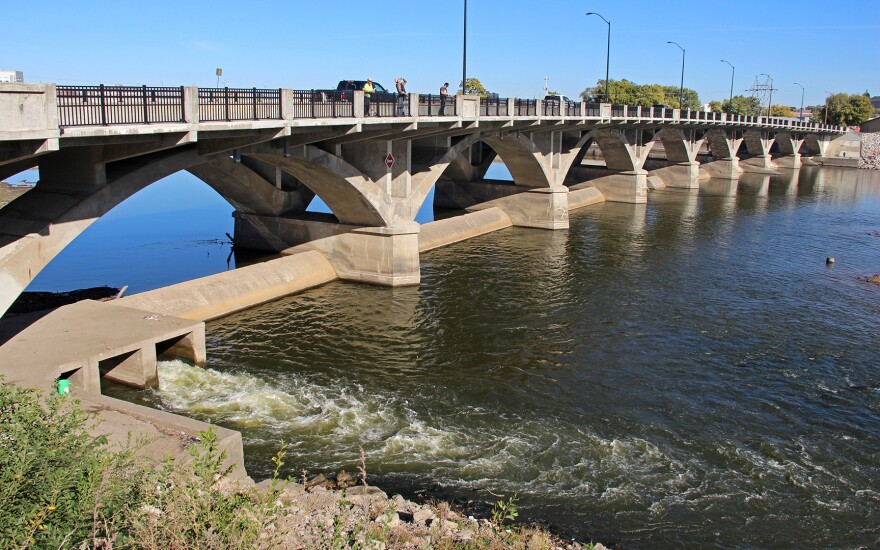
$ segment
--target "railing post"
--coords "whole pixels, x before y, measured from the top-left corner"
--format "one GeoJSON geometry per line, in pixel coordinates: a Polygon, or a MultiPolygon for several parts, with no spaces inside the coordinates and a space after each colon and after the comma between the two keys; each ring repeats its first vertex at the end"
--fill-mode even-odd
{"type": "MultiPolygon", "coordinates": [[[[419,93],[409,93],[409,116],[418,119],[420,114],[419,111],[419,93]]],[[[430,106],[432,96],[429,95],[429,104],[430,106]]]]}
{"type": "Polygon", "coordinates": [[[226,121],[230,121],[229,101],[229,88],[225,86],[224,91],[225,113],[225,119],[226,121]]]}
{"type": "Polygon", "coordinates": [[[255,87],[254,88],[253,86],[252,91],[253,120],[258,120],[257,113],[257,91],[255,87]]]}
{"type": "Polygon", "coordinates": [[[364,94],[363,90],[354,90],[352,93],[352,97],[353,117],[359,119],[363,119],[365,115],[364,94]]]}
{"type": "Polygon", "coordinates": [[[149,123],[149,113],[147,101],[147,96],[146,85],[143,85],[142,88],[143,110],[144,119],[145,123],[149,123]]]}
{"type": "Polygon", "coordinates": [[[311,88],[309,96],[310,112],[310,116],[311,118],[315,118],[315,90],[311,88]]]}
{"type": "Polygon", "coordinates": [[[100,84],[99,89],[100,96],[101,120],[101,124],[105,126],[107,125],[106,116],[105,86],[104,84],[100,84]]]}
{"type": "Polygon", "coordinates": [[[182,87],[183,94],[181,103],[182,121],[189,124],[194,124],[200,122],[200,110],[199,91],[198,87],[191,86],[189,87],[182,87]]]}
{"type": "Polygon", "coordinates": [[[535,112],[536,116],[540,121],[544,116],[544,104],[543,100],[535,100],[535,112]]]}

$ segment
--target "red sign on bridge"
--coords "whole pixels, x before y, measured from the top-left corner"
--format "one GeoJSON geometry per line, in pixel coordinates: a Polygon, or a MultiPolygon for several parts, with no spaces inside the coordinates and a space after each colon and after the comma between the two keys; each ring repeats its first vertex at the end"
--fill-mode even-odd
{"type": "Polygon", "coordinates": [[[392,154],[388,152],[388,154],[385,158],[385,163],[389,170],[393,167],[395,160],[392,154]]]}

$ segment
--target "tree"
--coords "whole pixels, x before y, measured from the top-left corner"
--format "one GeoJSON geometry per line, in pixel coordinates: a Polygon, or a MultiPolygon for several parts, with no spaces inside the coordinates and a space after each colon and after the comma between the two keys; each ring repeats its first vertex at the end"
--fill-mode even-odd
{"type": "Polygon", "coordinates": [[[723,110],[723,106],[722,102],[715,100],[714,100],[709,103],[710,111],[719,113],[724,112],[723,110]]]}
{"type": "Polygon", "coordinates": [[[726,113],[747,116],[759,116],[762,108],[757,98],[753,96],[746,97],[744,96],[738,95],[733,97],[733,101],[732,106],[730,100],[725,100],[723,101],[721,110],[726,113]]]}
{"type": "MultiPolygon", "coordinates": [[[[658,104],[665,104],[675,108],[679,108],[679,98],[680,88],[676,86],[665,86],[658,84],[648,84],[640,85],[622,78],[622,80],[609,80],[609,94],[612,103],[633,106],[639,105],[648,107],[658,104]]],[[[599,102],[604,101],[605,87],[605,80],[599,80],[596,86],[587,88],[579,94],[586,102],[599,102]]],[[[697,92],[685,87],[684,92],[684,109],[690,108],[694,110],[702,108],[697,92]]]]}
{"type": "Polygon", "coordinates": [[[836,125],[849,126],[857,125],[873,117],[874,111],[869,98],[859,94],[849,95],[845,93],[839,93],[829,96],[825,104],[813,113],[813,123],[824,123],[827,115],[827,123],[836,125]]]}
{"type": "Polygon", "coordinates": [[[782,105],[778,105],[774,104],[771,108],[771,116],[778,117],[795,118],[795,115],[791,107],[782,105]]]}
{"type": "Polygon", "coordinates": [[[481,97],[487,97],[488,93],[486,89],[482,84],[479,79],[475,78],[467,78],[466,85],[465,94],[469,94],[478,95],[481,97]]]}

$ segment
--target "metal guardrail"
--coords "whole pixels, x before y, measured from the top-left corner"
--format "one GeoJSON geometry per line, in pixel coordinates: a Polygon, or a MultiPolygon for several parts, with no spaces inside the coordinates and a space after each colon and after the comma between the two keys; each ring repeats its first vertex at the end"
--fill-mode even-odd
{"type": "Polygon", "coordinates": [[[419,94],[419,116],[457,116],[457,107],[455,99],[451,96],[447,96],[426,94],[419,94]]]}
{"type": "Polygon", "coordinates": [[[224,87],[226,88],[198,88],[199,121],[223,121],[281,119],[281,89],[241,89],[224,87]]]}
{"type": "Polygon", "coordinates": [[[508,106],[509,102],[508,98],[488,97],[480,97],[480,116],[508,116],[508,106]]]}
{"type": "Polygon", "coordinates": [[[537,101],[532,99],[515,99],[514,110],[514,116],[537,116],[537,101]]]}
{"type": "MultiPolygon", "coordinates": [[[[56,86],[60,127],[186,122],[188,97],[183,87],[113,86],[56,86]]],[[[198,88],[198,121],[270,120],[314,118],[354,118],[353,94],[348,91],[287,90],[289,97],[283,89],[198,88]]],[[[725,121],[738,124],[807,131],[841,131],[841,127],[825,124],[814,124],[785,117],[751,116],[687,110],[677,111],[679,121],[725,121]]],[[[479,115],[484,117],[537,116],[537,101],[533,99],[514,99],[512,114],[508,98],[486,97],[479,100],[479,115]]],[[[393,94],[373,95],[369,110],[364,110],[365,116],[396,117],[410,117],[410,96],[399,98],[393,94]]],[[[601,105],[596,103],[543,101],[543,116],[601,118],[601,105]]],[[[610,105],[610,113],[613,118],[669,120],[675,118],[676,110],[660,107],[615,105],[610,105]]],[[[418,96],[418,116],[458,116],[457,103],[454,97],[438,95],[424,94],[418,96]]]]}
{"type": "Polygon", "coordinates": [[[100,85],[96,86],[56,86],[59,121],[60,127],[79,126],[96,126],[182,122],[185,116],[183,99],[184,95],[184,87],[110,86],[100,85]]]}
{"type": "Polygon", "coordinates": [[[354,112],[351,92],[345,91],[292,90],[290,109],[292,118],[333,118],[354,117],[354,112]]]}
{"type": "Polygon", "coordinates": [[[378,96],[378,94],[374,94],[369,100],[365,97],[364,102],[364,116],[391,117],[406,117],[410,116],[409,102],[408,97],[400,97],[389,95],[378,96]]]}

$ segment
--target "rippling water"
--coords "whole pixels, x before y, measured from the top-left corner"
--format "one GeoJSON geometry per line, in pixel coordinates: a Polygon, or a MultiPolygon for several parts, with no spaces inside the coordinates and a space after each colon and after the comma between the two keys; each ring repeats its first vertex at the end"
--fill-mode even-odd
{"type": "Polygon", "coordinates": [[[162,391],[129,397],[243,431],[248,472],[258,477],[271,471],[270,457],[283,441],[291,443],[290,474],[355,467],[360,445],[365,449],[370,482],[394,491],[494,500],[490,493],[519,496],[523,517],[546,520],[562,533],[637,548],[833,548],[877,545],[880,538],[880,288],[863,280],[880,269],[880,173],[806,168],[797,176],[746,176],[738,183],[709,181],[698,191],[668,190],[650,193],[648,205],[603,204],[572,212],[570,231],[508,229],[424,254],[420,287],[395,289],[336,282],[209,323],[207,370],[172,361],[161,365],[162,391]]]}

